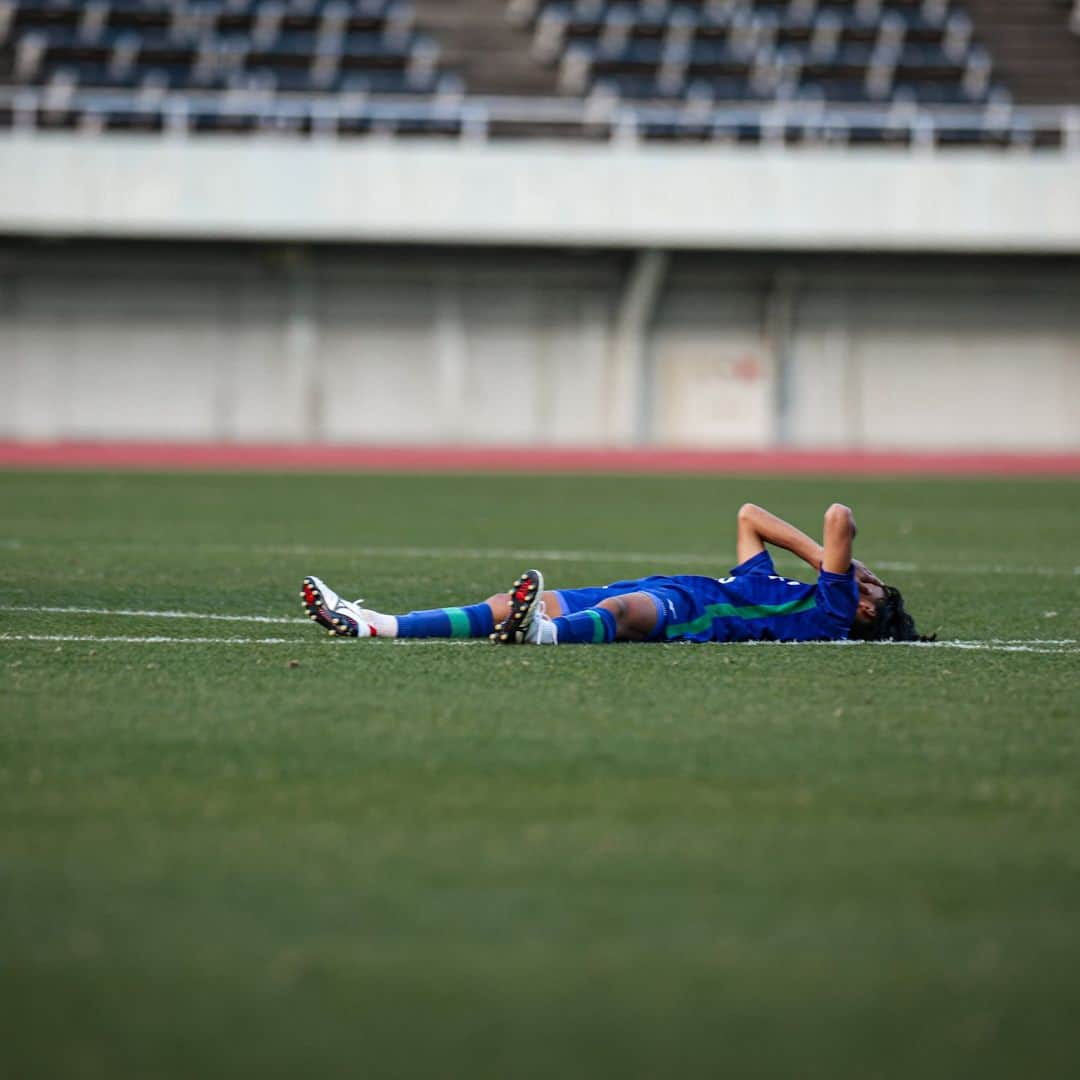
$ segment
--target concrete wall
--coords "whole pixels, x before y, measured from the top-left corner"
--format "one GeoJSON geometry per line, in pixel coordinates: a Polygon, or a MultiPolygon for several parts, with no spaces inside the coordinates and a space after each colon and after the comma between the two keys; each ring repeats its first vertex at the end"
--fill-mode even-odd
{"type": "Polygon", "coordinates": [[[1080,444],[1080,301],[1075,286],[1039,277],[1016,280],[1012,274],[977,274],[970,280],[951,281],[946,274],[929,271],[924,275],[857,287],[827,287],[808,295],[800,314],[796,363],[792,372],[792,397],[800,404],[792,416],[792,439],[798,443],[915,447],[1074,448],[1080,444]],[[831,402],[839,405],[835,429],[824,422],[831,402]]]}
{"type": "Polygon", "coordinates": [[[613,144],[372,139],[351,141],[216,137],[200,139],[29,133],[0,135],[0,233],[67,236],[551,245],[728,249],[980,252],[1080,252],[1080,153],[951,152],[613,144]]]}
{"type": "Polygon", "coordinates": [[[0,436],[27,438],[147,438],[177,440],[545,443],[595,445],[638,440],[672,445],[1080,449],[1080,264],[1060,259],[678,254],[668,260],[636,348],[626,348],[625,327],[632,324],[637,256],[629,252],[19,241],[0,242],[0,436]]]}

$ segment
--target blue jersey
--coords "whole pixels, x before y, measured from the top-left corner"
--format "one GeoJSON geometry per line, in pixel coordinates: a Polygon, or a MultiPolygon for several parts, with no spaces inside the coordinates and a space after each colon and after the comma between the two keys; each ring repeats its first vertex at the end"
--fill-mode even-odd
{"type": "Polygon", "coordinates": [[[814,585],[777,575],[770,555],[764,550],[720,579],[694,575],[656,576],[617,582],[598,588],[557,591],[564,615],[595,606],[606,598],[633,592],[647,592],[656,604],[658,620],[650,640],[712,642],[845,640],[849,635],[860,599],[853,568],[843,575],[822,571],[814,585]]]}

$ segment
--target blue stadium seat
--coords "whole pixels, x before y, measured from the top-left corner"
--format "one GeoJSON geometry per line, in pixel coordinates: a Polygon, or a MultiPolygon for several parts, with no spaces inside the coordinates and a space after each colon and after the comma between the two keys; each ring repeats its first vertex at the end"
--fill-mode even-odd
{"type": "MultiPolygon", "coordinates": [[[[922,139],[1002,145],[1063,145],[1072,130],[1066,120],[1036,118],[1027,135],[1010,119],[1010,100],[961,0],[505,0],[507,13],[518,26],[525,91],[513,100],[466,97],[461,79],[440,67],[440,47],[416,28],[413,0],[0,0],[0,124],[135,130],[278,131],[305,133],[555,133],[607,138],[617,130],[648,138],[750,141],[880,143],[922,139]],[[544,101],[531,100],[537,75],[542,76],[544,101]],[[567,100],[552,99],[556,79],[567,100]]],[[[462,38],[442,29],[449,53],[462,65],[462,38]]],[[[1060,0],[1063,34],[1077,0],[1060,0]]]]}
{"type": "Polygon", "coordinates": [[[340,93],[361,88],[367,93],[430,94],[438,85],[437,46],[414,30],[412,5],[398,0],[309,0],[281,2],[250,0],[199,0],[198,4],[163,0],[91,0],[86,4],[63,0],[0,0],[0,81],[30,86],[48,86],[61,82],[82,87],[125,89],[148,85],[174,91],[236,88],[255,85],[265,90],[298,93],[340,93]]]}
{"type": "Polygon", "coordinates": [[[973,40],[971,19],[951,0],[763,0],[542,0],[513,10],[532,21],[534,54],[545,62],[559,64],[563,90],[584,95],[600,83],[607,92],[638,99],[685,99],[690,87],[710,82],[715,100],[766,100],[822,96],[829,100],[888,101],[897,93],[929,103],[985,101],[991,89],[989,57],[973,40]]]}

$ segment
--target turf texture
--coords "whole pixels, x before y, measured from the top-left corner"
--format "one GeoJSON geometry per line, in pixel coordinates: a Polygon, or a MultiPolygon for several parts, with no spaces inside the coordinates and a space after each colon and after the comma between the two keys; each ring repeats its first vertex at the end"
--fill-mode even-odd
{"type": "Polygon", "coordinates": [[[1080,1069],[1080,605],[1080,485],[1064,480],[129,475],[8,473],[0,479],[0,1072],[15,1077],[365,1076],[558,1077],[1065,1077],[1080,1069]],[[753,499],[814,532],[829,501],[850,502],[859,522],[858,555],[903,589],[920,627],[966,647],[633,645],[552,649],[329,640],[301,618],[297,590],[307,572],[389,611],[479,600],[537,564],[556,588],[659,572],[724,573],[733,560],[734,511],[753,499]],[[120,612],[258,616],[287,621],[247,622],[120,612]]]}

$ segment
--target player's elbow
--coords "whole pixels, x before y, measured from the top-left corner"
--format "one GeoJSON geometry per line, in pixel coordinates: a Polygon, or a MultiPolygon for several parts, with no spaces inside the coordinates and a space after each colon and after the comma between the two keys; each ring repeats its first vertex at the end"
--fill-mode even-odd
{"type": "Polygon", "coordinates": [[[825,525],[827,530],[832,531],[847,530],[853,536],[855,532],[855,522],[851,508],[841,503],[835,503],[830,505],[825,514],[825,525]]]}

